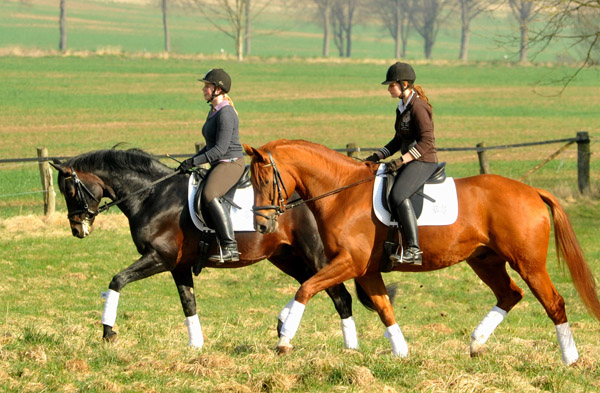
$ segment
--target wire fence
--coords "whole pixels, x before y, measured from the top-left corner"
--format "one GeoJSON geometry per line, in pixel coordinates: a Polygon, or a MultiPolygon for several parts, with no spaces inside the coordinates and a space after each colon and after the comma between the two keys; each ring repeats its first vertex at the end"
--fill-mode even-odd
{"type": "MultiPolygon", "coordinates": [[[[572,144],[577,143],[578,149],[577,159],[578,185],[579,191],[583,194],[589,193],[590,189],[589,181],[590,163],[590,137],[588,132],[580,131],[572,138],[566,138],[524,143],[487,146],[482,142],[474,146],[463,147],[437,148],[439,152],[451,152],[472,151],[477,152],[480,166],[480,173],[489,173],[489,164],[486,152],[494,150],[510,149],[534,146],[564,143],[565,145],[550,155],[519,179],[522,180],[536,171],[552,160],[572,144]]],[[[37,194],[45,194],[45,202],[48,198],[49,189],[52,185],[47,183],[53,181],[48,179],[47,173],[49,169],[42,169],[43,164],[48,166],[48,162],[57,159],[62,161],[71,158],[70,156],[37,156],[39,157],[18,158],[0,159],[0,163],[4,169],[11,164],[16,164],[20,165],[28,163],[39,165],[44,189],[0,195],[0,198],[6,198],[37,194]]],[[[376,151],[380,148],[368,147],[361,147],[353,143],[348,143],[345,148],[336,148],[332,150],[356,157],[361,152],[376,151]]],[[[173,158],[188,158],[193,154],[164,154],[152,156],[160,159],[168,157],[173,158]]],[[[202,144],[196,144],[197,151],[201,148],[202,144]]]]}

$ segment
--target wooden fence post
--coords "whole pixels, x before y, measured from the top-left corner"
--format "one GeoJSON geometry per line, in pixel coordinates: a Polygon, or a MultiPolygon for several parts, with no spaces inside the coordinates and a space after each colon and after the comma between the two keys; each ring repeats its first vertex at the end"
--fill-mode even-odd
{"type": "Polygon", "coordinates": [[[360,151],[360,147],[357,146],[356,143],[349,143],[346,145],[347,151],[347,156],[357,158],[360,151]]]}
{"type": "Polygon", "coordinates": [[[581,131],[577,133],[577,142],[578,152],[577,156],[578,172],[578,187],[581,194],[589,194],[590,190],[590,186],[589,182],[590,176],[590,140],[588,132],[581,131]]]}
{"type": "Polygon", "coordinates": [[[52,171],[48,162],[48,153],[47,148],[43,147],[44,148],[38,147],[37,150],[38,159],[42,185],[44,192],[44,213],[47,217],[55,212],[55,194],[54,190],[53,181],[52,171]]]}
{"type": "Polygon", "coordinates": [[[487,152],[484,148],[485,146],[484,142],[481,142],[476,145],[477,149],[478,159],[479,157],[480,170],[480,174],[489,174],[490,172],[489,161],[487,156],[487,152]]]}

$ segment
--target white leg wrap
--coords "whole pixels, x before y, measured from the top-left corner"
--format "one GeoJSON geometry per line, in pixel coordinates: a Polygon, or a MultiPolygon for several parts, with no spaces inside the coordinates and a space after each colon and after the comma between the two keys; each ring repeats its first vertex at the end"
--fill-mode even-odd
{"type": "Polygon", "coordinates": [[[341,326],[344,340],[344,344],[346,349],[358,349],[359,346],[357,336],[356,327],[353,316],[341,320],[341,326]]]}
{"type": "Polygon", "coordinates": [[[107,291],[102,293],[102,297],[106,299],[105,302],[102,318],[102,324],[109,326],[114,326],[116,318],[118,304],[120,293],[110,289],[107,291]]]}
{"type": "Polygon", "coordinates": [[[204,341],[200,322],[197,314],[190,317],[186,317],[185,322],[188,329],[189,339],[189,346],[194,347],[199,349],[202,348],[204,341]]]}
{"type": "Polygon", "coordinates": [[[305,305],[298,302],[294,300],[289,312],[288,316],[284,322],[281,331],[281,335],[291,339],[295,336],[301,320],[305,307],[305,305]]]}
{"type": "Polygon", "coordinates": [[[485,343],[496,328],[504,319],[507,314],[507,312],[503,310],[496,306],[494,306],[491,310],[478,325],[472,334],[472,341],[476,341],[478,344],[482,345],[485,343]]]}
{"type": "Polygon", "coordinates": [[[408,347],[400,328],[396,323],[394,325],[387,327],[384,336],[389,339],[392,346],[393,354],[395,356],[399,356],[403,358],[408,357],[408,347]]]}
{"type": "Polygon", "coordinates": [[[562,360],[565,365],[570,365],[574,363],[578,360],[579,356],[571,330],[568,322],[564,323],[556,326],[557,337],[560,347],[562,354],[562,360]]]}
{"type": "Polygon", "coordinates": [[[281,311],[278,316],[279,321],[283,322],[281,323],[285,322],[290,312],[290,310],[292,306],[295,301],[295,299],[291,299],[281,311]]]}

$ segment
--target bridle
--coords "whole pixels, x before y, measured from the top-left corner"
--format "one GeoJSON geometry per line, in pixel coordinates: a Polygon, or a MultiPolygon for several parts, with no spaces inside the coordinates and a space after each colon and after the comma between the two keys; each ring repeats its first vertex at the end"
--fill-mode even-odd
{"type": "Polygon", "coordinates": [[[79,204],[79,209],[68,213],[68,219],[73,222],[80,224],[82,223],[74,218],[74,217],[81,214],[85,214],[86,219],[90,220],[99,214],[107,210],[111,207],[118,204],[131,197],[146,190],[167,179],[180,173],[181,172],[177,170],[154,181],[145,187],[142,188],[117,200],[114,200],[101,206],[94,211],[90,209],[87,199],[85,195],[86,194],[99,204],[100,202],[78,177],[74,169],[71,166],[71,175],[64,180],[73,179],[75,188],[76,199],[79,204]]]}
{"type": "Polygon", "coordinates": [[[271,205],[253,206],[252,210],[254,214],[262,217],[270,221],[277,221],[279,215],[283,214],[286,210],[294,208],[306,203],[314,201],[333,195],[350,188],[372,180],[379,175],[376,174],[350,184],[333,190],[312,198],[304,200],[302,198],[298,198],[288,203],[285,203],[289,197],[288,193],[284,184],[280,173],[270,152],[267,151],[270,163],[263,165],[263,167],[272,167],[273,171],[273,197],[271,205]],[[268,215],[260,212],[262,210],[274,210],[274,214],[268,215]],[[286,198],[284,200],[282,190],[285,191],[286,198]]]}
{"type": "MultiPolygon", "coordinates": [[[[283,214],[287,208],[291,208],[287,205],[285,203],[289,197],[288,193],[280,173],[270,152],[268,152],[270,163],[263,166],[266,167],[273,167],[273,199],[271,205],[253,206],[252,210],[254,214],[262,217],[270,221],[276,221],[279,215],[283,214]],[[272,215],[267,215],[260,212],[262,210],[276,210],[272,215]],[[284,200],[282,189],[285,193],[286,196],[284,200]]],[[[296,200],[292,202],[298,201],[296,200]]]]}
{"type": "Polygon", "coordinates": [[[74,169],[71,166],[71,174],[69,177],[65,177],[64,181],[71,179],[73,180],[75,191],[76,200],[79,205],[79,209],[68,213],[68,219],[73,222],[79,224],[82,222],[73,218],[79,215],[84,214],[86,219],[90,220],[100,213],[100,208],[95,211],[90,209],[87,198],[86,199],[86,194],[99,204],[100,202],[94,195],[80,179],[74,169]]]}

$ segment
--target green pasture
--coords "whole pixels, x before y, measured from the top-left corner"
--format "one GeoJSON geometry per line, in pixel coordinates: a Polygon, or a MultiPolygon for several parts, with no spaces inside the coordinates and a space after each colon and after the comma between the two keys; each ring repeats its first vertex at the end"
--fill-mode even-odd
{"type": "MultiPolygon", "coordinates": [[[[243,63],[213,58],[165,59],[107,55],[83,57],[0,57],[0,100],[2,107],[0,114],[0,158],[36,158],[36,147],[47,147],[51,156],[71,156],[92,150],[110,148],[120,143],[125,147],[138,147],[158,155],[172,154],[189,155],[194,152],[194,143],[203,140],[200,131],[208,107],[201,97],[201,84],[196,80],[208,69],[218,67],[226,68],[233,77],[232,97],[240,116],[242,142],[257,146],[278,138],[311,140],[336,149],[345,148],[347,143],[355,143],[364,148],[380,148],[392,137],[395,104],[381,84],[389,63],[381,61],[315,61],[254,59],[243,63]]],[[[600,104],[600,81],[598,68],[583,69],[562,95],[560,79],[575,72],[575,68],[542,66],[523,67],[483,63],[469,65],[438,63],[415,63],[419,79],[433,103],[438,148],[473,147],[482,141],[491,146],[570,138],[580,131],[588,131],[591,137],[592,189],[597,190],[599,165],[595,135],[600,126],[597,110],[600,104]]],[[[0,217],[40,213],[41,190],[37,162],[0,163],[0,217]]],[[[576,147],[572,146],[539,170],[523,179],[530,184],[549,189],[564,198],[577,194],[576,147]]],[[[561,143],[531,147],[489,151],[492,172],[519,179],[561,147],[561,143]]],[[[448,173],[452,176],[467,176],[479,173],[476,151],[456,152],[440,151],[440,159],[448,162],[448,173]]]]}

